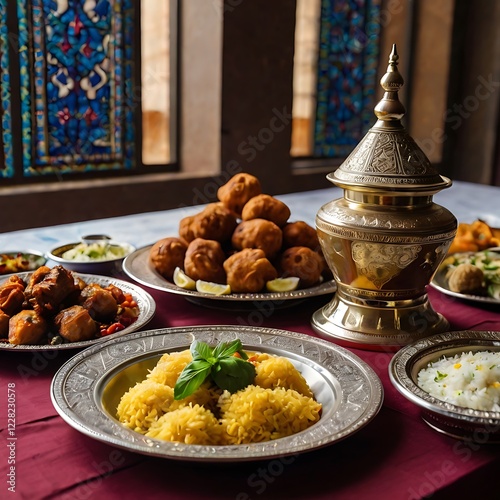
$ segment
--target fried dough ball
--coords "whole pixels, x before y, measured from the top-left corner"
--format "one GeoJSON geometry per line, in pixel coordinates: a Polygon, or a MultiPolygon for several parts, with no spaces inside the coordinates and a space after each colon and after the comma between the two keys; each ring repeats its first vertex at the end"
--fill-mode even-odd
{"type": "Polygon", "coordinates": [[[168,280],[172,280],[174,271],[176,267],[183,267],[184,260],[188,245],[178,237],[169,237],[160,240],[153,245],[150,250],[150,260],[157,272],[168,280]]]}
{"type": "Polygon", "coordinates": [[[484,276],[483,272],[480,268],[468,263],[463,263],[454,268],[449,278],[448,282],[450,290],[454,292],[465,293],[477,291],[481,289],[484,276]]]}
{"type": "Polygon", "coordinates": [[[9,321],[9,331],[8,338],[10,343],[15,345],[34,344],[38,343],[48,331],[48,323],[43,317],[34,310],[22,310],[22,311],[11,317],[9,321]]]}
{"type": "Polygon", "coordinates": [[[244,205],[253,197],[261,194],[261,187],[260,182],[256,177],[246,173],[240,173],[231,178],[228,182],[219,188],[217,194],[218,199],[230,210],[237,214],[238,216],[241,215],[244,205]]]}
{"type": "Polygon", "coordinates": [[[298,246],[302,246],[307,247],[313,250],[317,250],[320,246],[320,245],[316,230],[304,221],[298,221],[286,224],[283,228],[283,247],[288,248],[298,246]]]}
{"type": "Polygon", "coordinates": [[[262,219],[251,219],[253,220],[244,221],[239,224],[235,230],[232,237],[232,244],[235,249],[240,250],[247,248],[257,248],[263,250],[267,258],[271,259],[275,257],[281,249],[282,243],[282,231],[277,225],[270,221],[262,219]]]}
{"type": "Polygon", "coordinates": [[[96,323],[91,316],[88,310],[78,304],[65,309],[56,315],[54,322],[60,336],[71,342],[74,342],[88,340],[95,338],[98,328],[96,323]]]}
{"type": "Polygon", "coordinates": [[[224,268],[227,275],[227,283],[230,285],[233,292],[246,293],[253,293],[261,291],[265,286],[266,282],[275,279],[278,275],[276,270],[267,258],[263,250],[259,249],[251,249],[247,248],[230,256],[224,263],[224,268]]]}
{"type": "Polygon", "coordinates": [[[191,227],[195,238],[201,238],[209,240],[215,240],[222,243],[230,239],[233,232],[237,225],[237,220],[236,215],[221,203],[208,204],[205,209],[194,217],[191,227]]]}
{"type": "Polygon", "coordinates": [[[218,283],[226,283],[226,278],[223,264],[225,259],[225,255],[219,242],[212,240],[197,238],[190,243],[186,252],[184,263],[184,270],[186,274],[194,280],[200,280],[218,283]]]}
{"type": "Polygon", "coordinates": [[[186,246],[195,239],[194,229],[194,225],[195,215],[185,217],[180,221],[179,226],[179,236],[186,244],[186,246]]]}
{"type": "Polygon", "coordinates": [[[291,214],[289,207],[281,201],[267,194],[260,194],[250,199],[243,208],[242,213],[242,220],[248,220],[260,218],[268,220],[275,223],[277,226],[281,227],[285,225],[291,214]]]}
{"type": "Polygon", "coordinates": [[[300,287],[305,288],[309,287],[319,282],[323,268],[323,263],[318,253],[308,247],[300,246],[296,246],[288,249],[284,251],[280,259],[279,266],[283,276],[291,276],[300,278],[300,287]]]}

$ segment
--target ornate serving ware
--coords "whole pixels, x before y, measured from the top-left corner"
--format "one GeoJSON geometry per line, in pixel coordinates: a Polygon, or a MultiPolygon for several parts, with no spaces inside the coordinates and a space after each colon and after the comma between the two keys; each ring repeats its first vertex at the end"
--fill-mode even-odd
{"type": "Polygon", "coordinates": [[[398,92],[404,82],[397,68],[398,55],[393,45],[387,72],[380,81],[385,94],[374,110],[378,120],[342,165],[327,177],[331,182],[344,189],[344,197],[326,204],[317,212],[316,225],[323,251],[337,283],[337,292],[331,302],[316,312],[312,318],[312,326],[319,335],[341,344],[375,350],[394,350],[420,338],[446,331],[449,325],[447,320],[431,308],[425,289],[445,256],[456,233],[457,220],[448,210],[434,203],[432,198],[435,193],[452,185],[450,180],[439,174],[400,122],[406,111],[398,98],[398,92]]]}
{"type": "Polygon", "coordinates": [[[76,355],[63,365],[52,379],[51,399],[60,416],[70,425],[80,432],[94,439],[134,452],[165,458],[203,462],[233,462],[268,459],[309,451],[333,444],[354,434],[374,419],[381,407],[383,399],[383,388],[379,378],[367,364],[351,352],[320,339],[289,331],[255,327],[218,325],[160,329],[140,332],[90,348],[76,355]],[[245,349],[287,357],[305,377],[316,398],[323,406],[320,420],[306,430],[284,438],[252,444],[217,446],[187,444],[153,439],[125,427],[116,419],[116,409],[122,395],[137,382],[144,379],[163,353],[186,350],[195,339],[214,345],[221,341],[227,342],[239,338],[245,349]]]}
{"type": "Polygon", "coordinates": [[[419,371],[427,367],[429,362],[435,361],[445,356],[450,357],[464,353],[483,351],[496,352],[500,351],[500,332],[480,331],[459,331],[457,332],[448,332],[419,340],[401,349],[393,358],[389,366],[389,373],[390,379],[395,388],[405,397],[421,408],[423,420],[431,427],[440,432],[453,437],[466,440],[476,441],[482,444],[500,443],[500,412],[478,410],[458,406],[438,399],[420,388],[417,383],[419,371]]]}

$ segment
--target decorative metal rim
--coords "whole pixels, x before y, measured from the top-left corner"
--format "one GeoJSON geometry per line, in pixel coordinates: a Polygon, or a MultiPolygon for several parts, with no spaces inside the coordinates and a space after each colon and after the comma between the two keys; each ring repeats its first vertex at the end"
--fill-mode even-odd
{"type": "Polygon", "coordinates": [[[92,347],[76,355],[63,365],[54,377],[51,386],[51,399],[58,413],[68,424],[89,437],[125,449],[149,455],[180,460],[219,462],[256,460],[305,452],[332,444],[353,434],[369,423],[377,414],[381,407],[383,399],[383,388],[380,380],[371,367],[355,355],[345,349],[320,339],[288,331],[256,327],[219,325],[173,328],[140,332],[92,347]],[[239,337],[245,348],[287,356],[292,362],[299,363],[320,378],[319,386],[325,392],[324,411],[319,422],[304,431],[288,437],[266,442],[245,445],[219,446],[187,445],[148,438],[125,427],[107,413],[101,404],[104,387],[110,375],[146,356],[186,349],[195,338],[212,344],[221,340],[228,341],[239,337]]]}

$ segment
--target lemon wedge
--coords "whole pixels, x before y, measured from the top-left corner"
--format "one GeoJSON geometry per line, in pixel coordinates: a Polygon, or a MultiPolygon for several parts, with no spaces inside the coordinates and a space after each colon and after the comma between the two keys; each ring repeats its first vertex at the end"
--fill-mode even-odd
{"type": "Polygon", "coordinates": [[[184,289],[192,290],[196,289],[196,283],[193,279],[186,275],[180,267],[176,267],[174,271],[173,278],[174,283],[178,286],[184,289]]]}
{"type": "Polygon", "coordinates": [[[299,284],[300,278],[296,277],[289,277],[285,278],[279,278],[271,280],[266,283],[266,289],[271,292],[285,292],[292,291],[297,289],[299,284]]]}
{"type": "Polygon", "coordinates": [[[221,284],[200,280],[196,280],[196,289],[198,292],[210,294],[215,295],[225,295],[231,293],[231,288],[229,284],[221,284]]]}

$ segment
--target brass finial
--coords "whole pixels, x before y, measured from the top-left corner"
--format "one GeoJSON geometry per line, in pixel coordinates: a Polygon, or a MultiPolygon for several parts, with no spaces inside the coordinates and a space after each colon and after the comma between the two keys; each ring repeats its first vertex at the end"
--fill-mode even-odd
{"type": "Polygon", "coordinates": [[[380,83],[382,87],[385,91],[383,97],[374,109],[375,114],[379,120],[375,126],[376,128],[398,125],[406,110],[398,98],[398,92],[404,83],[404,79],[397,69],[399,57],[397,53],[396,44],[393,44],[391,53],[389,57],[389,62],[386,74],[381,78],[380,83]]]}

